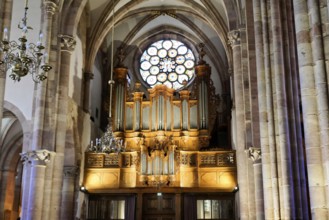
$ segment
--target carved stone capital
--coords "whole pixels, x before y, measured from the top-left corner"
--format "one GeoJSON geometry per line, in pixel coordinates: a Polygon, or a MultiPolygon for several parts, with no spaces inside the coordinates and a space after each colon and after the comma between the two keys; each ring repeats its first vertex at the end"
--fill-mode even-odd
{"type": "Polygon", "coordinates": [[[51,0],[48,0],[44,1],[44,6],[45,10],[48,15],[54,15],[57,11],[58,7],[56,3],[57,2],[55,2],[51,0]]]}
{"type": "Polygon", "coordinates": [[[35,151],[25,152],[21,153],[21,162],[22,160],[24,164],[26,163],[33,164],[31,163],[36,164],[45,165],[46,163],[50,161],[51,156],[51,152],[47,150],[33,150],[35,151]]]}
{"type": "Polygon", "coordinates": [[[232,30],[234,31],[230,31],[228,34],[228,44],[232,47],[233,47],[240,44],[241,40],[240,35],[240,31],[238,30],[232,30]]]}
{"type": "Polygon", "coordinates": [[[251,147],[246,151],[248,151],[248,155],[249,159],[250,159],[255,163],[260,163],[261,161],[261,157],[262,157],[261,153],[261,149],[259,148],[251,147]]]}
{"type": "Polygon", "coordinates": [[[71,52],[75,49],[76,43],[76,41],[73,36],[67,35],[59,35],[59,36],[61,40],[61,50],[64,51],[71,52]]]}
{"type": "Polygon", "coordinates": [[[64,166],[64,171],[63,169],[64,175],[65,177],[69,177],[73,178],[77,176],[78,175],[79,167],[75,166],[64,166]]]}

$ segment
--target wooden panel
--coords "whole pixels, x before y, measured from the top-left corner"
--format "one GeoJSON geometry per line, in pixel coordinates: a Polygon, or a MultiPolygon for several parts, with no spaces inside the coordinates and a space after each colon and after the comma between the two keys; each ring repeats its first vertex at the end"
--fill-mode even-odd
{"type": "Polygon", "coordinates": [[[163,220],[170,220],[175,219],[175,195],[173,194],[162,194],[162,196],[158,196],[155,194],[144,194],[143,197],[143,218],[141,219],[145,219],[152,220],[150,219],[163,220]]]}

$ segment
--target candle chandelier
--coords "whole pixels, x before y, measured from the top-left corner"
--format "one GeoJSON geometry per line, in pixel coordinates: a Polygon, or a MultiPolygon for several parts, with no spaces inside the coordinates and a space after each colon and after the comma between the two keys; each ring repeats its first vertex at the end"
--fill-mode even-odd
{"type": "Polygon", "coordinates": [[[0,72],[3,74],[10,72],[9,76],[12,80],[16,81],[20,81],[22,77],[26,76],[27,74],[31,74],[34,82],[41,82],[47,78],[46,74],[53,68],[48,64],[48,58],[47,54],[42,51],[46,48],[42,44],[42,39],[43,35],[40,33],[38,42],[36,44],[32,43],[29,43],[27,37],[28,30],[32,30],[32,27],[27,25],[27,19],[28,1],[26,0],[25,3],[25,11],[24,16],[19,23],[18,27],[21,31],[22,35],[18,40],[18,42],[14,41],[10,41],[8,38],[8,29],[5,28],[3,34],[3,38],[0,42],[0,72]]]}
{"type": "Polygon", "coordinates": [[[117,153],[124,152],[126,149],[126,145],[124,144],[122,139],[119,139],[115,137],[113,133],[112,120],[112,100],[113,86],[115,82],[114,83],[113,77],[114,53],[113,55],[114,49],[114,27],[115,23],[114,16],[114,6],[113,9],[113,21],[111,37],[112,37],[111,52],[111,68],[110,73],[111,73],[109,82],[108,82],[110,86],[110,91],[109,112],[109,116],[108,123],[106,131],[101,138],[96,138],[96,141],[95,146],[92,140],[89,148],[89,152],[104,153],[117,153]]]}

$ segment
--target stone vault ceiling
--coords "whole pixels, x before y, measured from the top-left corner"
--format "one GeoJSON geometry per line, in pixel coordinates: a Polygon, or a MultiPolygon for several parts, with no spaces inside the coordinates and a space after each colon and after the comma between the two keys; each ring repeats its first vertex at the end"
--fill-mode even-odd
{"type": "MultiPolygon", "coordinates": [[[[232,0],[115,0],[111,1],[107,0],[89,0],[88,5],[90,12],[90,30],[92,30],[90,37],[90,45],[88,45],[89,61],[87,65],[92,66],[97,53],[100,49],[104,51],[109,50],[112,41],[111,36],[111,31],[113,24],[113,12],[114,10],[115,32],[114,40],[116,48],[118,42],[131,48],[140,48],[147,38],[151,38],[158,34],[176,34],[188,39],[189,42],[196,46],[201,42],[205,44],[205,50],[207,53],[206,60],[212,67],[213,77],[213,81],[218,81],[216,91],[222,93],[229,77],[227,71],[229,67],[230,59],[230,54],[227,43],[227,33],[239,25],[239,4],[232,0]]],[[[126,49],[125,54],[129,57],[133,58],[134,49],[126,49]]]]}

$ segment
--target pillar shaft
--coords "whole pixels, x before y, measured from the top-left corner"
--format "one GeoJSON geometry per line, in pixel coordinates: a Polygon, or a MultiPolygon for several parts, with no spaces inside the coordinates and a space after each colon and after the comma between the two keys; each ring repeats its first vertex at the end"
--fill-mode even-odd
{"type": "Polygon", "coordinates": [[[90,82],[93,78],[94,77],[93,73],[89,72],[85,72],[84,75],[84,82],[83,99],[83,109],[85,112],[89,112],[90,103],[90,82]]]}
{"type": "MultiPolygon", "coordinates": [[[[300,84],[301,97],[303,112],[303,117],[305,140],[305,149],[307,158],[308,180],[310,203],[310,207],[312,215],[312,219],[328,219],[328,215],[325,190],[325,178],[322,160],[321,142],[319,126],[317,94],[315,83],[316,81],[315,77],[318,73],[317,68],[319,65],[314,65],[317,58],[313,58],[316,52],[317,51],[312,51],[312,47],[315,42],[312,43],[312,39],[310,39],[310,25],[307,1],[305,0],[293,0],[295,20],[295,27],[297,43],[297,50],[299,70],[300,84]]],[[[317,50],[321,48],[313,48],[317,50]]]]}
{"type": "Polygon", "coordinates": [[[248,169],[248,164],[247,158],[245,152],[245,135],[244,130],[245,126],[243,90],[243,81],[241,55],[240,35],[240,31],[231,31],[228,36],[229,38],[229,43],[231,44],[233,53],[233,70],[234,92],[236,116],[236,140],[235,147],[236,145],[237,168],[238,172],[239,194],[239,209],[241,219],[249,219],[249,207],[248,184],[248,175],[247,177],[248,169]]]}
{"type": "Polygon", "coordinates": [[[324,175],[325,179],[326,192],[327,200],[326,208],[328,213],[329,203],[329,150],[329,106],[328,81],[325,64],[324,51],[321,25],[321,21],[319,4],[319,0],[309,0],[308,3],[309,10],[310,20],[309,19],[311,41],[314,72],[315,85],[316,95],[316,99],[318,107],[318,121],[320,133],[319,132],[323,160],[323,164],[325,171],[324,175]]]}
{"type": "Polygon", "coordinates": [[[56,136],[56,154],[54,166],[53,170],[52,193],[51,207],[52,207],[50,214],[50,220],[55,220],[60,219],[61,201],[61,196],[63,176],[64,158],[66,138],[67,126],[68,99],[68,89],[69,83],[71,52],[74,50],[76,43],[75,39],[71,36],[67,35],[60,35],[61,45],[61,55],[60,59],[61,61],[59,81],[58,92],[58,102],[56,136]]]}
{"type": "Polygon", "coordinates": [[[256,199],[255,197],[256,211],[256,218],[257,220],[261,220],[265,218],[264,211],[264,199],[263,182],[262,163],[261,164],[262,156],[261,149],[252,147],[248,150],[249,159],[251,159],[253,163],[254,175],[255,193],[256,199]]]}
{"type": "Polygon", "coordinates": [[[64,167],[64,177],[63,182],[62,199],[62,203],[61,201],[62,207],[60,220],[69,220],[74,219],[74,215],[75,195],[75,179],[78,173],[78,167],[74,166],[66,166],[68,167],[64,167]]]}
{"type": "Polygon", "coordinates": [[[280,5],[277,1],[271,0],[270,3],[272,40],[273,56],[273,70],[274,76],[273,78],[275,86],[273,91],[276,104],[276,125],[278,138],[277,142],[279,173],[280,180],[279,184],[281,204],[280,209],[281,219],[288,219],[295,218],[295,211],[294,196],[292,176],[291,174],[292,170],[291,168],[290,135],[288,121],[287,96],[285,85],[285,75],[283,47],[282,24],[282,18],[280,10],[280,5]]]}
{"type": "MultiPolygon", "coordinates": [[[[43,134],[44,128],[45,110],[47,83],[47,79],[37,84],[36,89],[34,92],[34,103],[33,109],[34,107],[33,124],[32,141],[31,146],[34,150],[43,148],[43,134]]],[[[45,40],[44,45],[45,45],[45,49],[44,53],[50,54],[50,49],[52,34],[53,16],[57,8],[57,6],[54,2],[46,1],[43,6],[45,8],[44,15],[44,20],[43,27],[42,31],[44,36],[43,39],[45,40]]],[[[45,62],[49,64],[48,55],[45,62]]]]}
{"type": "Polygon", "coordinates": [[[26,189],[30,191],[28,197],[23,197],[22,206],[23,204],[22,211],[22,219],[27,220],[42,220],[43,200],[44,196],[45,178],[46,164],[51,160],[51,156],[49,151],[45,150],[37,150],[33,151],[27,152],[21,154],[22,158],[25,167],[29,167],[29,185],[26,189]]]}
{"type": "Polygon", "coordinates": [[[257,81],[258,89],[258,99],[259,109],[260,119],[259,117],[260,125],[260,133],[261,151],[264,156],[261,161],[262,165],[263,179],[264,206],[264,214],[266,219],[274,219],[274,214],[272,184],[271,165],[269,143],[268,122],[268,118],[266,98],[266,87],[265,70],[264,63],[265,55],[264,57],[263,25],[261,4],[261,0],[253,0],[254,17],[254,21],[256,52],[257,81]]]}

